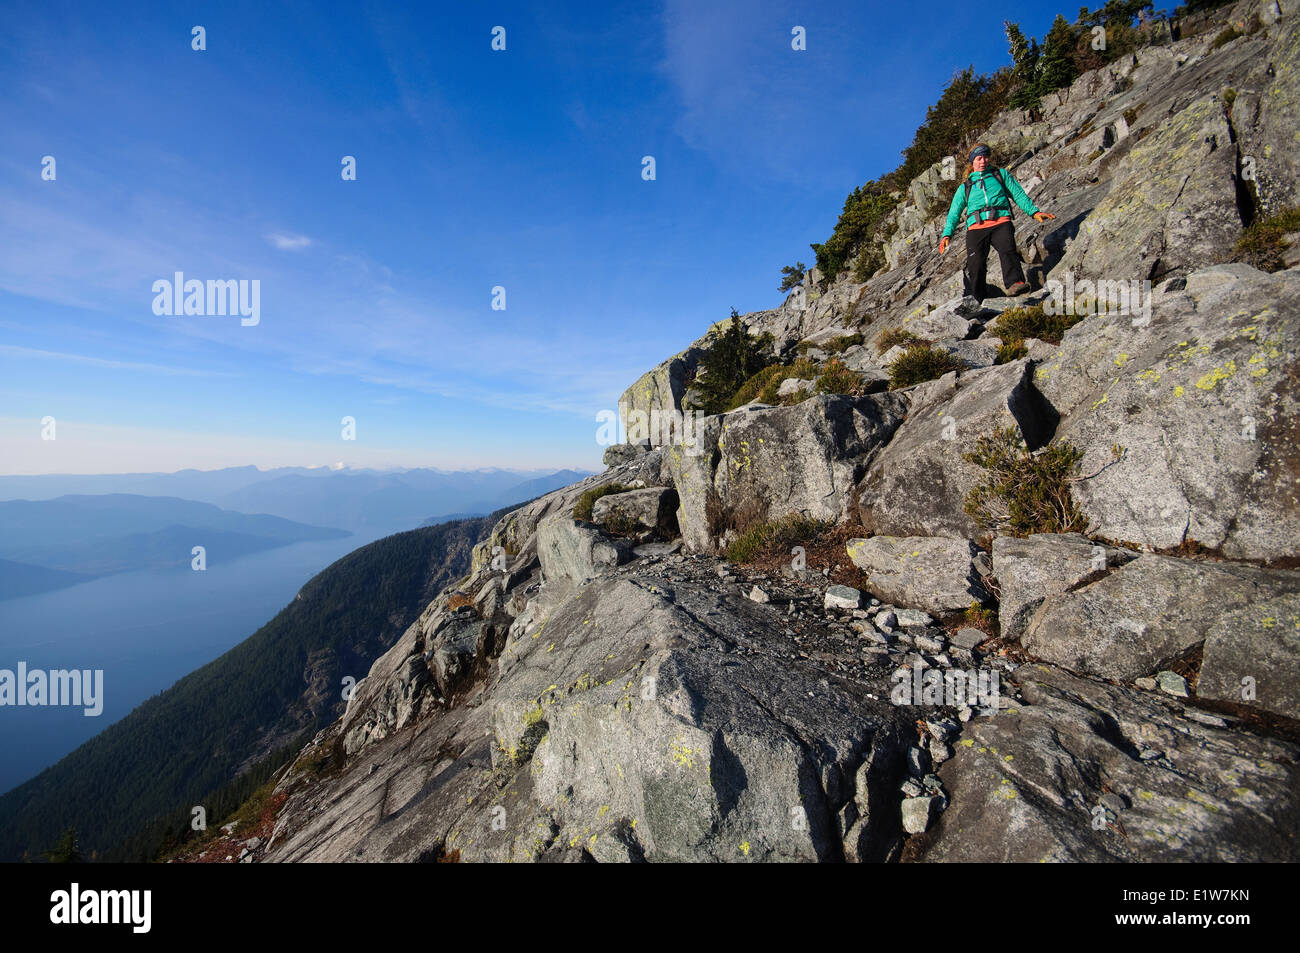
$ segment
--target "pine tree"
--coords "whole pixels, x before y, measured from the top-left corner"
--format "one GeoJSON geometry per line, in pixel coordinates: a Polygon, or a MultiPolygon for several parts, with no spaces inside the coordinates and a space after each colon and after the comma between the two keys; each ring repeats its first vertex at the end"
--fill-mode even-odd
{"type": "Polygon", "coordinates": [[[806,267],[803,262],[796,262],[796,264],[791,266],[786,266],[782,268],[782,280],[778,290],[783,293],[803,284],[806,267]]]}
{"type": "Polygon", "coordinates": [[[1037,89],[1040,95],[1070,85],[1077,76],[1077,71],[1071,54],[1075,45],[1075,37],[1074,30],[1062,15],[1058,14],[1044,40],[1043,50],[1038,66],[1038,76],[1037,89]]]}
{"type": "Polygon", "coordinates": [[[1009,100],[1011,106],[1018,108],[1032,108],[1036,106],[1039,98],[1037,90],[1037,68],[1040,52],[1036,39],[1026,39],[1018,24],[1010,21],[1004,21],[1004,28],[1009,44],[1009,51],[1013,61],[1012,82],[1014,91],[1009,100]]]}
{"type": "Polygon", "coordinates": [[[707,414],[714,414],[722,412],[741,385],[766,365],[765,350],[770,349],[772,342],[770,333],[759,337],[750,334],[744,326],[739,313],[732,307],[730,323],[700,362],[702,371],[692,386],[696,393],[696,408],[707,414]]]}

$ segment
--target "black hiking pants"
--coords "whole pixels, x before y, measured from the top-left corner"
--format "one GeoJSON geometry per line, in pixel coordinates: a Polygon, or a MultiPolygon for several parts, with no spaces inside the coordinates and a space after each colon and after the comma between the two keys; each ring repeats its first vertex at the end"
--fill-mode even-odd
{"type": "Polygon", "coordinates": [[[966,236],[967,255],[964,271],[964,293],[981,301],[990,296],[985,279],[990,246],[996,250],[1001,264],[1004,290],[1014,284],[1025,280],[1015,241],[1013,223],[1008,221],[990,228],[967,229],[966,236]]]}

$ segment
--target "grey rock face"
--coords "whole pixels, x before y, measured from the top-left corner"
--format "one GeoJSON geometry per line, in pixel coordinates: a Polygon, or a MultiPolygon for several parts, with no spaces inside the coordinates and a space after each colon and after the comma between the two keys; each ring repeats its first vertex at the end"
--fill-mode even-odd
{"type": "Polygon", "coordinates": [[[461,860],[558,859],[572,851],[603,860],[882,860],[894,854],[901,836],[896,789],[903,772],[905,714],[847,680],[828,681],[814,664],[785,658],[784,620],[771,608],[694,587],[678,586],[671,595],[638,579],[602,578],[554,603],[537,638],[517,631],[501,656],[490,704],[447,710],[420,732],[370,745],[346,777],[299,793],[274,841],[276,860],[370,859],[413,860],[457,849],[461,860]]]}
{"type": "Polygon", "coordinates": [[[1144,554],[1101,579],[1078,590],[1046,596],[1020,640],[1029,654],[1076,671],[1110,678],[1129,679],[1150,674],[1162,664],[1206,638],[1208,631],[1229,613],[1269,599],[1300,592],[1300,573],[1286,570],[1268,570],[1240,564],[1205,562],[1144,554]]]}
{"type": "Polygon", "coordinates": [[[453,616],[442,626],[433,639],[429,663],[440,694],[445,697],[451,696],[465,677],[470,673],[475,661],[485,659],[493,654],[494,627],[474,617],[453,616]]]}
{"type": "Polygon", "coordinates": [[[981,602],[989,598],[972,563],[978,549],[970,540],[933,537],[903,537],[878,536],[868,539],[848,540],[847,549],[851,561],[866,573],[870,590],[879,597],[893,603],[937,613],[966,609],[974,602],[981,602]]]}
{"type": "Polygon", "coordinates": [[[1165,120],[1154,132],[1133,147],[1114,169],[1115,186],[1083,222],[1076,237],[1054,270],[1054,274],[1072,270],[1080,278],[1121,280],[1159,278],[1173,272],[1182,273],[1229,258],[1240,228],[1234,185],[1236,153],[1224,111],[1216,96],[1207,95],[1165,120]]]}
{"type": "Polygon", "coordinates": [[[1294,592],[1272,598],[1263,599],[1224,614],[1212,624],[1207,632],[1201,669],[1196,689],[1197,696],[1259,707],[1293,719],[1300,719],[1300,595],[1294,592]]]}
{"type": "Polygon", "coordinates": [[[819,519],[840,519],[845,513],[849,491],[880,446],[891,436],[905,414],[906,399],[893,393],[856,398],[830,395],[817,396],[794,406],[732,413],[706,418],[700,427],[703,452],[693,455],[676,446],[664,448],[680,498],[679,522],[685,545],[698,551],[714,551],[728,522],[750,523],[796,513],[819,519]]]}
{"type": "Polygon", "coordinates": [[[1048,666],[1032,665],[1017,670],[1026,704],[1017,713],[970,721],[939,774],[951,801],[921,859],[928,861],[1030,862],[1051,861],[1277,861],[1295,857],[1294,844],[1278,832],[1295,830],[1300,818],[1299,746],[1183,720],[1178,701],[1077,677],[1048,666]],[[1127,806],[1122,815],[1123,833],[1112,823],[1100,831],[1093,827],[1094,809],[1102,803],[1101,779],[1127,806]],[[1148,760],[1133,755],[1148,750],[1162,753],[1148,760]]]}
{"type": "Polygon", "coordinates": [[[961,458],[979,436],[1007,426],[1016,427],[1033,448],[1049,438],[1057,418],[1032,385],[1030,365],[1024,360],[960,374],[952,374],[913,387],[907,419],[886,447],[876,456],[857,490],[860,521],[873,532],[898,536],[926,535],[973,538],[983,532],[964,511],[965,495],[983,478],[983,471],[961,458]]]}
{"type": "Polygon", "coordinates": [[[1300,440],[1294,423],[1300,413],[1300,351],[1300,274],[1289,271],[1268,276],[1238,264],[1189,274],[1186,289],[1155,297],[1148,326],[1134,327],[1134,315],[1095,315],[1068,331],[1056,359],[1038,368],[1034,383],[1062,416],[1056,437],[1085,451],[1079,472],[1091,476],[1074,485],[1073,493],[1099,536],[1159,548],[1175,547],[1190,539],[1233,558],[1274,559],[1300,555],[1300,440]],[[1118,463],[1112,462],[1115,444],[1127,451],[1118,463]]]}
{"type": "Polygon", "coordinates": [[[635,442],[620,444],[614,444],[606,448],[602,457],[603,463],[608,467],[618,466],[631,463],[650,451],[651,447],[649,438],[635,442]]]}
{"type": "Polygon", "coordinates": [[[544,580],[564,585],[583,582],[596,576],[602,569],[616,566],[630,558],[630,547],[621,540],[612,539],[592,526],[580,523],[561,513],[543,520],[537,527],[537,552],[544,580]]]}
{"type": "Polygon", "coordinates": [[[1025,538],[999,536],[993,541],[993,571],[1001,590],[999,613],[1000,633],[1005,640],[1019,638],[1035,612],[1047,596],[1065,592],[1094,574],[1102,573],[1133,558],[1132,552],[1094,543],[1079,534],[1038,534],[1025,538]]]}
{"type": "Polygon", "coordinates": [[[676,491],[670,488],[651,487],[603,496],[595,501],[592,510],[592,521],[604,526],[612,520],[625,521],[647,530],[659,530],[671,536],[676,527],[676,513],[678,498],[676,491]]]}

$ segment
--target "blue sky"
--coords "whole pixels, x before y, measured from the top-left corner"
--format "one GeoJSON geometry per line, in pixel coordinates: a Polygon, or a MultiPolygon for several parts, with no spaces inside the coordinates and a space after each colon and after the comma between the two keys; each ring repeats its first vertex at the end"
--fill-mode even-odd
{"type": "Polygon", "coordinates": [[[1039,3],[941,5],[672,0],[661,3],[6,3],[0,51],[0,473],[116,472],[244,465],[599,467],[596,419],[640,373],[684,347],[735,306],[741,313],[779,305],[779,272],[829,235],[848,191],[889,169],[957,67],[989,71],[1007,62],[1003,18],[1041,37],[1060,5],[1039,3]],[[260,323],[245,328],[237,316],[155,316],[152,285],[179,270],[188,278],[260,280],[260,323]],[[790,49],[793,26],[807,28],[807,51],[790,49]],[[356,181],[340,178],[342,156],[356,157],[356,181]],[[206,51],[191,50],[192,26],[206,28],[206,51]],[[642,156],[655,156],[657,179],[641,179],[642,156]],[[506,28],[506,51],[491,50],[493,26],[506,28]],[[356,441],[341,440],[342,417],[356,419],[356,441]],[[493,286],[506,288],[506,310],[491,309],[493,286]],[[55,157],[56,180],[42,180],[42,157],[55,157]],[[56,418],[56,440],[40,439],[45,416],[56,418]]]}

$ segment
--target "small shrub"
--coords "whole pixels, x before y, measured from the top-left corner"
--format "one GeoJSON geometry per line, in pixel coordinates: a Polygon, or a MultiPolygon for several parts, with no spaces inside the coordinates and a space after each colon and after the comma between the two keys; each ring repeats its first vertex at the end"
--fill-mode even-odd
{"type": "Polygon", "coordinates": [[[858,283],[866,283],[885,263],[884,251],[878,241],[868,240],[862,246],[854,262],[853,271],[853,280],[858,283]]]}
{"type": "Polygon", "coordinates": [[[1104,153],[1105,150],[1100,148],[1089,154],[1085,161],[1090,163],[1101,157],[1104,153]]]}
{"type": "Polygon", "coordinates": [[[930,380],[936,379],[951,371],[963,369],[964,365],[956,357],[925,342],[910,344],[904,353],[889,366],[890,389],[899,389],[930,380]]]}
{"type": "Polygon", "coordinates": [[[638,520],[616,509],[603,524],[605,530],[616,536],[630,536],[640,533],[644,528],[638,520]]]}
{"type": "Polygon", "coordinates": [[[786,554],[791,547],[809,542],[832,525],[832,521],[814,519],[799,513],[795,513],[753,525],[733,541],[728,547],[726,555],[728,560],[735,563],[750,563],[759,558],[777,553],[786,554]]]}
{"type": "Polygon", "coordinates": [[[1211,50],[1216,50],[1243,35],[1243,33],[1237,30],[1235,25],[1230,24],[1221,31],[1215,38],[1211,45],[1211,50]]]}
{"type": "Polygon", "coordinates": [[[1139,113],[1140,106],[1126,108],[1122,114],[1127,124],[1131,127],[1135,122],[1139,113]]]}
{"type": "Polygon", "coordinates": [[[1012,362],[1028,355],[1028,351],[1023,339],[1018,339],[1002,343],[999,347],[995,363],[1000,365],[1012,362]]]}
{"type": "Polygon", "coordinates": [[[981,526],[1023,537],[1037,533],[1084,532],[1088,521],[1073,499],[1071,485],[1076,479],[1074,472],[1083,455],[1081,450],[1063,442],[1034,454],[1028,450],[1013,426],[978,437],[974,450],[963,454],[962,458],[988,472],[986,479],[966,494],[964,511],[981,526]]]}
{"type": "Polygon", "coordinates": [[[728,402],[726,409],[732,410],[758,399],[770,381],[790,369],[788,365],[778,363],[767,366],[745,381],[728,402]]]}
{"type": "Polygon", "coordinates": [[[1230,114],[1237,95],[1235,88],[1225,88],[1223,95],[1223,99],[1226,111],[1230,114]]]}
{"type": "Polygon", "coordinates": [[[1274,272],[1285,269],[1284,252],[1290,247],[1284,236],[1289,233],[1300,231],[1300,206],[1285,209],[1268,219],[1252,223],[1243,233],[1236,243],[1237,258],[1264,271],[1274,272]]]}
{"type": "Polygon", "coordinates": [[[1048,314],[1040,303],[1029,306],[1014,307],[1003,312],[989,327],[990,333],[1002,339],[1005,345],[1023,341],[1029,338],[1035,338],[1059,345],[1065,332],[1084,318],[1084,314],[1048,314]]]}
{"type": "Polygon", "coordinates": [[[776,404],[789,401],[777,395],[780,386],[786,379],[795,378],[809,380],[815,379],[818,374],[817,365],[809,359],[801,357],[792,364],[773,364],[763,369],[746,381],[730,400],[725,409],[732,410],[745,405],[756,399],[763,403],[776,404]]]}
{"type": "Polygon", "coordinates": [[[877,337],[875,346],[877,354],[882,355],[895,346],[909,346],[913,343],[928,343],[911,332],[901,328],[889,328],[877,337]]]}
{"type": "Polygon", "coordinates": [[[574,519],[586,521],[591,521],[594,503],[602,497],[610,494],[624,492],[631,488],[618,483],[612,483],[585,491],[576,502],[573,511],[574,519]]]}
{"type": "Polygon", "coordinates": [[[822,349],[835,354],[842,353],[849,348],[863,344],[864,339],[860,331],[846,335],[839,336],[828,341],[821,345],[822,349]]]}
{"type": "Polygon", "coordinates": [[[861,377],[837,359],[832,359],[826,364],[824,372],[817,378],[815,390],[821,394],[838,394],[855,395],[860,394],[863,388],[863,383],[861,377]]]}
{"type": "Polygon", "coordinates": [[[453,611],[466,606],[473,607],[473,600],[470,596],[463,593],[457,592],[452,595],[448,601],[448,610],[453,611]]]}
{"type": "Polygon", "coordinates": [[[964,620],[966,624],[986,632],[991,632],[995,617],[993,610],[985,607],[977,601],[972,601],[969,607],[964,612],[964,620]]]}

